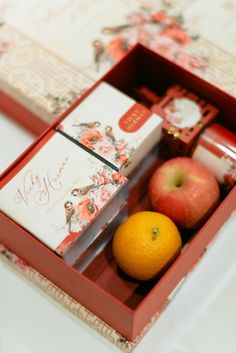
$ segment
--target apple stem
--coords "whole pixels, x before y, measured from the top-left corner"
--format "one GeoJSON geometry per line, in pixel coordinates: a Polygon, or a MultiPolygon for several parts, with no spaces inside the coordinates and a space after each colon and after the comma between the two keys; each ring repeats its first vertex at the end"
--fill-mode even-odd
{"type": "Polygon", "coordinates": [[[155,227],[153,228],[152,229],[152,238],[155,239],[159,234],[159,229],[155,227]]]}

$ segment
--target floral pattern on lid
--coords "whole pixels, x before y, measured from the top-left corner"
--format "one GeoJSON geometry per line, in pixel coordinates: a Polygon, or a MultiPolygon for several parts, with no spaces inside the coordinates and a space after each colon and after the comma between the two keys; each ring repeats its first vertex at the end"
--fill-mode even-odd
{"type": "Polygon", "coordinates": [[[121,24],[113,27],[106,27],[102,29],[102,35],[110,36],[110,40],[106,45],[104,41],[97,38],[93,43],[94,59],[98,73],[101,65],[107,62],[115,63],[122,58],[138,42],[147,46],[154,51],[157,52],[174,61],[178,64],[188,69],[198,72],[204,72],[208,66],[208,59],[202,55],[197,56],[187,52],[185,48],[190,44],[198,39],[198,36],[189,34],[184,28],[184,20],[181,15],[173,17],[163,10],[157,11],[152,6],[144,6],[131,13],[127,17],[126,23],[121,24]]]}

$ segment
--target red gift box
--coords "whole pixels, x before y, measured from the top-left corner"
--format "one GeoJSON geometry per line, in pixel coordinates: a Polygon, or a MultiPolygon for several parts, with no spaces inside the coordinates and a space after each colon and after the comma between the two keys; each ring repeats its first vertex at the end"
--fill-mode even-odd
{"type": "MultiPolygon", "coordinates": [[[[236,186],[224,197],[222,196],[221,202],[213,214],[201,228],[187,234],[187,241],[181,253],[169,269],[156,282],[140,283],[121,276],[112,255],[110,243],[81,274],[73,267],[68,265],[59,257],[3,213],[0,214],[0,222],[1,228],[0,241],[8,248],[17,254],[25,261],[83,305],[105,321],[125,337],[131,340],[137,337],[153,315],[162,309],[176,286],[187,272],[188,273],[234,209],[236,204],[236,186]]],[[[133,91],[133,86],[144,85],[159,93],[163,92],[175,81],[219,108],[218,122],[229,128],[236,129],[236,122],[234,118],[234,114],[236,107],[236,100],[216,87],[211,85],[143,46],[137,45],[129,54],[108,73],[102,79],[128,94],[133,91]]],[[[95,84],[85,95],[75,102],[46,132],[58,125],[62,119],[78,105],[97,84],[95,84]]],[[[130,212],[150,207],[148,201],[143,195],[139,198],[135,195],[137,201],[130,212]]],[[[42,138],[44,133],[24,154],[15,161],[2,176],[1,180],[7,177],[9,173],[42,138]]],[[[147,184],[151,172],[146,174],[141,181],[143,185],[147,184]]],[[[162,162],[156,159],[155,163],[162,162]]]]}

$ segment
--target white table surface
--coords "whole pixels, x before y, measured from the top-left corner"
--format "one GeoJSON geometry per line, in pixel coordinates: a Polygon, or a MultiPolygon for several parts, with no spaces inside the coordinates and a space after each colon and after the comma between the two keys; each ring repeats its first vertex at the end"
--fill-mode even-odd
{"type": "MultiPolygon", "coordinates": [[[[158,320],[135,349],[136,353],[152,352],[159,353],[236,353],[236,304],[236,212],[234,212],[229,220],[220,231],[215,240],[201,261],[188,277],[172,301],[164,311],[158,320]]],[[[120,352],[120,350],[112,345],[73,315],[68,312],[3,262],[0,261],[0,353],[50,353],[81,352],[85,353],[100,352],[120,352]]],[[[0,173],[33,141],[34,137],[1,114],[0,115],[0,173]]]]}

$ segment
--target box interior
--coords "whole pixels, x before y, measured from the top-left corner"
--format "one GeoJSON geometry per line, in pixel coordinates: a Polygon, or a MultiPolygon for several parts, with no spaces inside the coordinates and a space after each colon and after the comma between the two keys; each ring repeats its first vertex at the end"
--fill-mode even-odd
{"type": "MultiPolygon", "coordinates": [[[[201,97],[221,110],[216,121],[235,132],[236,128],[236,124],[232,117],[232,112],[235,108],[236,103],[222,92],[218,92],[217,96],[213,95],[216,88],[212,89],[206,82],[202,81],[196,76],[189,76],[188,72],[184,70],[176,71],[172,64],[156,54],[145,48],[140,46],[133,51],[110,72],[105,76],[104,80],[137,100],[136,92],[136,88],[144,86],[152,90],[159,96],[163,95],[167,88],[171,85],[176,84],[180,84],[201,97]]],[[[89,265],[83,272],[82,275],[117,299],[129,309],[134,310],[141,304],[148,294],[158,283],[158,278],[153,281],[143,282],[137,281],[130,278],[120,271],[113,258],[112,251],[112,241],[110,241],[105,248],[89,265]]],[[[129,210],[130,214],[140,210],[150,210],[151,207],[145,193],[145,188],[150,177],[158,164],[164,161],[159,157],[145,174],[141,181],[141,185],[136,187],[134,192],[129,195],[129,204],[132,205],[129,210]],[[140,199],[137,198],[137,190],[143,190],[139,193],[140,199]]],[[[185,231],[181,231],[183,244],[189,243],[193,239],[200,229],[185,231]]],[[[226,193],[221,191],[221,201],[225,198],[226,193]]]]}
{"type": "Polygon", "coordinates": [[[181,85],[193,93],[199,96],[215,106],[220,111],[217,118],[217,121],[227,128],[228,128],[235,132],[236,130],[236,124],[232,114],[234,114],[236,105],[234,97],[227,94],[218,88],[203,80],[199,77],[180,67],[176,71],[176,65],[170,61],[145,47],[140,45],[134,50],[111,71],[105,76],[104,80],[137,100],[137,96],[135,93],[135,88],[144,86],[149,88],[157,94],[157,95],[162,96],[169,87],[176,84],[180,84],[181,85]]]}

